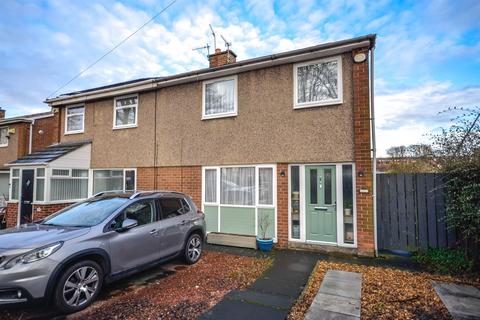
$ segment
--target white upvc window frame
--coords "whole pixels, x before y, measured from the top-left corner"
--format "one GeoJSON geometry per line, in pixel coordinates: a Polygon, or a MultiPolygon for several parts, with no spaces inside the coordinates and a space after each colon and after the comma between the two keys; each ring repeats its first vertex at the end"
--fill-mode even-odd
{"type": "Polygon", "coordinates": [[[119,96],[114,98],[113,109],[113,130],[118,130],[138,127],[138,120],[139,98],[139,94],[128,94],[130,95],[119,96]],[[133,124],[121,125],[116,125],[117,115],[117,110],[120,109],[133,108],[133,105],[129,106],[119,107],[117,107],[117,100],[127,99],[128,98],[136,98],[137,104],[136,102],[135,109],[135,121],[133,124]]]}
{"type": "Polygon", "coordinates": [[[9,198],[8,202],[14,203],[18,203],[20,199],[21,195],[21,190],[22,172],[22,168],[14,167],[15,168],[10,168],[9,177],[9,198]],[[14,179],[18,179],[18,186],[19,192],[18,190],[18,195],[17,199],[13,199],[12,194],[13,196],[13,181],[14,179]],[[13,176],[13,170],[18,170],[18,176],[16,177],[13,176]]]}
{"type": "Polygon", "coordinates": [[[218,223],[217,230],[220,230],[221,218],[221,207],[255,208],[255,235],[259,236],[258,223],[258,209],[274,209],[274,235],[273,239],[276,244],[278,232],[277,231],[278,227],[277,208],[277,169],[276,164],[261,164],[259,165],[238,165],[204,166],[202,168],[202,185],[201,196],[202,202],[201,206],[203,211],[205,210],[205,206],[218,206],[218,223]],[[254,205],[239,205],[221,204],[221,197],[220,193],[221,183],[221,168],[234,168],[239,167],[246,168],[244,167],[255,168],[255,201],[254,205]],[[272,174],[273,202],[271,205],[259,204],[259,168],[272,168],[272,174]],[[215,202],[205,202],[205,171],[211,169],[216,170],[216,187],[217,189],[215,202]]]}
{"type": "Polygon", "coordinates": [[[65,111],[65,122],[64,135],[67,135],[84,133],[85,127],[85,118],[86,108],[84,104],[78,104],[74,105],[66,106],[65,111]],[[68,130],[68,119],[69,117],[78,116],[81,114],[79,113],[70,115],[68,114],[68,110],[73,108],[77,108],[78,107],[83,107],[83,113],[81,113],[82,117],[82,129],[80,130],[68,130]]]}
{"type": "MultiPolygon", "coordinates": [[[[89,168],[73,168],[51,167],[53,168],[48,167],[45,172],[45,176],[46,180],[44,201],[39,201],[38,203],[46,204],[51,204],[72,203],[82,201],[88,198],[89,194],[90,171],[89,168]],[[85,198],[72,199],[56,200],[51,200],[51,180],[56,178],[61,179],[65,178],[70,179],[82,179],[87,180],[87,197],[85,198]],[[87,177],[72,177],[72,170],[80,170],[87,171],[87,177]],[[70,173],[68,175],[53,175],[53,170],[66,170],[70,173]]],[[[36,183],[34,187],[36,193],[36,183]]],[[[35,172],[36,175],[36,169],[35,172]]]]}
{"type": "Polygon", "coordinates": [[[34,188],[33,192],[34,192],[33,200],[34,204],[37,203],[45,203],[47,198],[46,199],[47,179],[47,168],[45,167],[36,167],[34,170],[34,188]],[[38,200],[37,197],[37,192],[38,180],[43,180],[44,186],[43,196],[43,200],[38,200]],[[39,168],[44,170],[44,175],[42,176],[38,176],[38,172],[39,168]]]}
{"type": "Polygon", "coordinates": [[[332,57],[314,60],[306,62],[298,63],[293,65],[293,73],[294,77],[293,86],[294,93],[293,102],[294,109],[298,109],[316,107],[343,104],[343,75],[342,60],[342,56],[335,56],[332,57]],[[333,99],[321,101],[314,101],[310,102],[298,103],[298,68],[304,66],[321,63],[329,62],[331,61],[337,61],[338,83],[338,95],[337,99],[333,99]]]}
{"type": "Polygon", "coordinates": [[[230,117],[234,117],[238,115],[238,77],[239,76],[235,75],[230,76],[203,81],[202,86],[202,120],[206,120],[220,118],[230,117]],[[219,113],[210,115],[206,115],[206,85],[214,83],[223,81],[227,81],[230,80],[234,80],[234,110],[229,112],[219,113]]]}
{"type": "Polygon", "coordinates": [[[356,186],[356,170],[354,162],[343,162],[339,163],[314,163],[310,164],[300,163],[293,163],[288,165],[288,241],[298,243],[314,244],[350,248],[357,248],[358,239],[357,226],[356,186]],[[329,242],[306,240],[306,223],[305,200],[306,195],[305,184],[305,166],[335,166],[336,174],[336,187],[337,231],[337,243],[329,242]],[[343,173],[342,165],[352,165],[353,201],[353,224],[354,236],[353,243],[344,243],[343,204],[343,173]],[[300,239],[292,238],[291,214],[292,216],[291,197],[291,166],[299,166],[300,216],[300,239]]]}
{"type": "Polygon", "coordinates": [[[95,194],[93,193],[94,187],[94,171],[102,171],[107,170],[112,171],[110,170],[119,171],[123,170],[123,191],[126,191],[126,171],[134,171],[135,173],[135,179],[134,190],[130,190],[128,191],[133,191],[137,190],[138,177],[137,172],[137,168],[96,168],[94,169],[90,169],[89,172],[90,181],[89,182],[89,193],[88,191],[89,196],[94,196],[95,194]]]}
{"type": "Polygon", "coordinates": [[[4,148],[7,147],[8,147],[9,143],[9,127],[7,126],[2,126],[4,127],[0,127],[0,130],[6,129],[6,140],[7,142],[3,144],[0,143],[0,147],[4,148]]]}

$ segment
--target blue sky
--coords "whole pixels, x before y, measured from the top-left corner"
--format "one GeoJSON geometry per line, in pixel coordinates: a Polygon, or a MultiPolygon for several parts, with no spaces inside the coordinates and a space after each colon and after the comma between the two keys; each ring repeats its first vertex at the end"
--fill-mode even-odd
{"type": "MultiPolygon", "coordinates": [[[[480,1],[345,1],[341,0],[323,1],[293,1],[253,0],[249,1],[211,0],[198,1],[178,0],[170,9],[98,64],[60,92],[67,92],[142,77],[167,75],[208,66],[205,57],[192,49],[211,41],[208,28],[209,22],[232,43],[239,60],[371,33],[377,33],[376,64],[376,107],[378,148],[381,156],[388,146],[426,141],[426,134],[439,127],[448,125],[448,116],[439,116],[438,112],[452,105],[467,106],[480,105],[480,1]]],[[[165,0],[87,1],[24,1],[2,0],[0,4],[0,105],[7,110],[7,117],[49,110],[42,101],[55,90],[145,22],[170,2],[165,0]]]]}

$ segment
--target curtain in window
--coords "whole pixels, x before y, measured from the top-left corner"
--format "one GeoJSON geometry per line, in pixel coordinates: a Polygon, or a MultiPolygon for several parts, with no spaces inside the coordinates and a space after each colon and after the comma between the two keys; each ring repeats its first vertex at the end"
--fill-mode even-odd
{"type": "Polygon", "coordinates": [[[95,170],[93,173],[93,194],[105,191],[116,190],[123,190],[124,186],[123,181],[124,181],[123,170],[95,170]]]}
{"type": "Polygon", "coordinates": [[[6,127],[2,128],[0,128],[0,145],[5,146],[6,144],[7,146],[9,141],[8,136],[8,128],[6,127]]]}
{"type": "Polygon", "coordinates": [[[221,204],[242,205],[255,205],[255,168],[251,167],[235,167],[233,168],[221,168],[221,204]]]}
{"type": "Polygon", "coordinates": [[[234,112],[234,80],[224,80],[216,82],[212,83],[205,84],[205,115],[210,115],[234,112]]]}
{"type": "Polygon", "coordinates": [[[216,169],[208,169],[206,170],[205,171],[205,202],[213,203],[217,202],[216,185],[216,169]]]}
{"type": "Polygon", "coordinates": [[[70,131],[79,131],[83,130],[84,108],[82,105],[81,107],[77,107],[67,108],[67,132],[70,131]]]}
{"type": "Polygon", "coordinates": [[[51,195],[50,200],[54,201],[59,200],[71,200],[82,199],[87,198],[88,188],[88,179],[84,178],[51,178],[51,195]]]}
{"type": "Polygon", "coordinates": [[[44,201],[44,191],[45,179],[43,178],[37,178],[36,181],[36,191],[35,200],[38,201],[44,201]]]}
{"type": "Polygon", "coordinates": [[[136,120],[135,118],[136,114],[137,102],[137,97],[129,97],[131,98],[117,99],[116,102],[116,108],[115,125],[118,126],[131,125],[135,124],[136,120]]]}
{"type": "Polygon", "coordinates": [[[264,205],[273,205],[273,168],[259,168],[259,204],[264,205]]]}
{"type": "Polygon", "coordinates": [[[297,91],[298,103],[303,103],[320,101],[338,99],[338,61],[334,61],[322,62],[298,67],[297,72],[297,91]]]}

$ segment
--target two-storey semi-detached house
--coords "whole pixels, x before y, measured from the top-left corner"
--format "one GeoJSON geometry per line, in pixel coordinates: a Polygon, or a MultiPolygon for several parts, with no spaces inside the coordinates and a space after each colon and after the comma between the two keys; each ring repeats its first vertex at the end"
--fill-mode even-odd
{"type": "MultiPolygon", "coordinates": [[[[279,247],[322,247],[368,254],[374,253],[373,175],[371,122],[372,118],[370,69],[375,35],[360,37],[238,62],[233,51],[217,51],[211,55],[209,68],[167,77],[148,78],[65,94],[46,101],[60,116],[60,151],[52,158],[45,157],[46,149],[11,163],[11,169],[36,175],[35,184],[42,184],[41,195],[33,200],[34,220],[66,204],[105,190],[116,189],[166,189],[189,193],[205,213],[208,231],[230,234],[260,235],[260,221],[269,221],[268,234],[273,237],[279,247]]],[[[23,215],[17,204],[11,202],[11,214],[23,215]]]]}

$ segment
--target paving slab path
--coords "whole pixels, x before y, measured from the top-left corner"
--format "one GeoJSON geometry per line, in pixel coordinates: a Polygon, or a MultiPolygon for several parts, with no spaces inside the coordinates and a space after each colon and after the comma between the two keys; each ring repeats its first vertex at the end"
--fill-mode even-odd
{"type": "Polygon", "coordinates": [[[227,294],[222,301],[221,301],[201,317],[201,319],[210,320],[219,319],[240,320],[254,320],[259,319],[264,320],[285,319],[290,308],[301,293],[319,257],[308,253],[293,251],[280,251],[275,254],[272,268],[257,280],[246,290],[234,290],[227,294]]]}
{"type": "Polygon", "coordinates": [[[320,288],[305,316],[305,320],[328,319],[335,319],[356,320],[360,319],[361,302],[362,274],[358,273],[333,270],[328,270],[325,275],[320,288]]]}
{"type": "Polygon", "coordinates": [[[472,286],[452,284],[432,281],[432,284],[436,292],[454,319],[480,319],[480,290],[472,286]]]}

